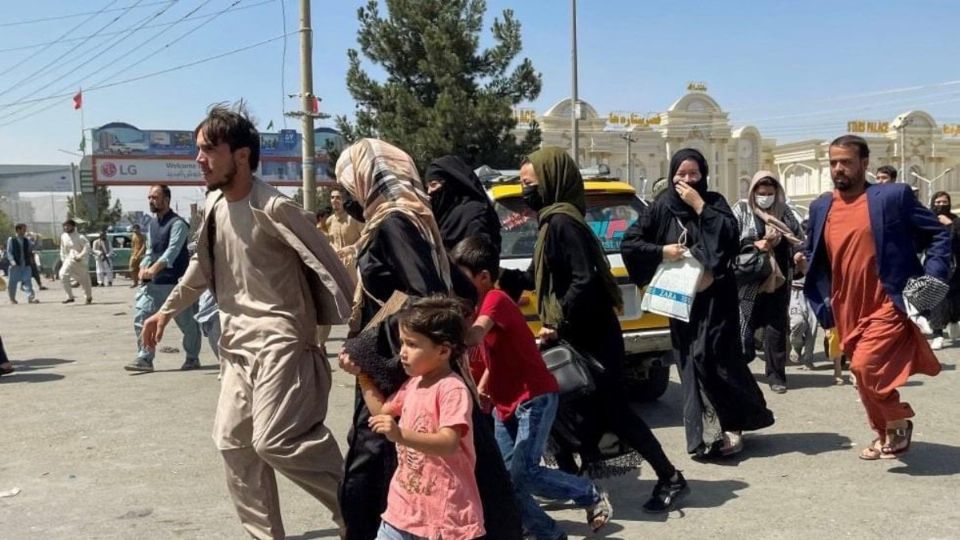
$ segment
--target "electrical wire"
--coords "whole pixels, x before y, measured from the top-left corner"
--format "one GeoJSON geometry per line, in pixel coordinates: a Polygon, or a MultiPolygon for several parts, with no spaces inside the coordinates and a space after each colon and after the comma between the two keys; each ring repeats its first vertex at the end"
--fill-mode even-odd
{"type": "MultiPolygon", "coordinates": [[[[102,12],[82,12],[68,15],[41,18],[29,20],[0,23],[0,27],[7,27],[59,20],[79,17],[92,14],[99,14],[102,12]]],[[[165,0],[144,4],[138,2],[133,6],[120,7],[104,11],[109,12],[121,11],[137,7],[149,7],[165,3],[170,0],[165,0]]]]}
{"type": "Polygon", "coordinates": [[[58,37],[55,41],[49,42],[41,49],[25,57],[15,64],[0,72],[0,76],[6,75],[20,66],[47,50],[55,44],[59,42],[92,19],[105,12],[111,5],[115,4],[118,0],[112,0],[99,11],[94,13],[58,37]]]}
{"type": "MultiPolygon", "coordinates": [[[[5,48],[0,48],[0,53],[20,51],[21,50],[27,50],[54,44],[64,44],[79,41],[92,36],[80,36],[73,38],[56,40],[5,48]]],[[[250,9],[279,1],[277,0],[263,0],[252,4],[246,5],[236,8],[234,12],[250,9]]],[[[166,27],[173,25],[179,24],[180,21],[175,21],[156,24],[146,25],[139,30],[143,30],[166,27]]],[[[189,17],[183,21],[187,21],[201,19],[213,16],[212,14],[205,14],[189,17]]],[[[105,37],[122,34],[125,30],[101,33],[100,32],[99,37],[105,37]]]]}
{"type": "MultiPolygon", "coordinates": [[[[126,72],[131,67],[142,64],[147,60],[188,36],[214,20],[218,17],[235,9],[242,0],[235,0],[231,5],[215,13],[206,16],[206,20],[178,36],[152,52],[132,62],[108,76],[94,82],[91,86],[99,86],[126,72]]],[[[173,27],[169,26],[143,42],[133,49],[113,60],[110,64],[114,64],[133,53],[144,45],[153,41],[162,34],[173,27]]],[[[89,76],[85,76],[53,92],[54,96],[73,88],[86,80],[89,76]]],[[[0,116],[0,121],[20,114],[33,106],[29,104],[16,111],[0,116]]],[[[188,18],[211,1],[207,0],[189,12],[176,22],[182,22],[188,18]]],[[[44,99],[39,100],[35,99],[20,100],[20,103],[37,103],[44,99]]],[[[12,104],[3,104],[0,109],[7,108],[12,104]]]]}
{"type": "MultiPolygon", "coordinates": [[[[277,36],[222,53],[183,64],[114,82],[86,88],[83,92],[87,93],[123,85],[181,70],[256,48],[285,38],[298,32],[277,36]]],[[[62,104],[56,102],[47,107],[1,124],[0,127],[5,127],[23,120],[62,104]]],[[[71,97],[73,93],[69,93],[56,96],[49,96],[44,100],[61,99],[71,97]]]]}
{"type": "MultiPolygon", "coordinates": [[[[34,72],[13,84],[0,92],[0,96],[4,95],[28,81],[44,72],[44,71],[88,42],[92,37],[73,47],[65,53],[52,60],[34,72]]],[[[144,0],[139,0],[136,4],[127,7],[123,12],[101,27],[97,30],[94,36],[115,23],[144,0]]]]}
{"type": "MultiPolygon", "coordinates": [[[[73,73],[100,57],[109,52],[132,35],[137,30],[143,25],[163,15],[166,11],[170,9],[177,0],[172,0],[170,3],[148,17],[143,19],[125,35],[114,41],[107,47],[101,47],[101,51],[79,64],[75,66],[67,72],[59,75],[58,79],[54,79],[34,90],[34,94],[52,86],[57,80],[73,73]]],[[[15,111],[0,116],[0,120],[2,120],[16,115],[31,107],[28,105],[15,111]]],[[[58,92],[78,87],[79,83],[87,78],[82,76],[82,78],[58,90],[58,92]]]]}
{"type": "MultiPolygon", "coordinates": [[[[280,82],[281,90],[281,106],[282,116],[281,114],[283,128],[287,129],[286,105],[285,74],[287,46],[287,39],[285,38],[282,43],[281,62],[281,78],[280,82]]],[[[280,0],[282,25],[282,31],[285,36],[287,34],[286,15],[285,4],[286,0],[280,0]]]]}

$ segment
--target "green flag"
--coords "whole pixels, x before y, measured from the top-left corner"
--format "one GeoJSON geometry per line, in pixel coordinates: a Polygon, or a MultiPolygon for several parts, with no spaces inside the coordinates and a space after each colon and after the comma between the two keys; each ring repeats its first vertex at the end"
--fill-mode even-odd
{"type": "Polygon", "coordinates": [[[85,153],[85,149],[86,145],[85,140],[85,136],[82,135],[81,140],[81,142],[79,146],[79,150],[81,153],[85,153]]]}
{"type": "Polygon", "coordinates": [[[271,120],[268,124],[266,128],[268,131],[272,129],[273,129],[274,124],[275,123],[271,120]]]}

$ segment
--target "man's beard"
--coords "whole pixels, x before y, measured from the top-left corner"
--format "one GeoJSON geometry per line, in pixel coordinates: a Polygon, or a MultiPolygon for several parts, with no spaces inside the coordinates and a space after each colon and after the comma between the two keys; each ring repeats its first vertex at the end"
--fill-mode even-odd
{"type": "Polygon", "coordinates": [[[150,212],[155,214],[159,212],[159,208],[154,203],[150,202],[148,204],[150,212]]]}
{"type": "Polygon", "coordinates": [[[235,161],[231,160],[231,166],[229,171],[224,174],[223,180],[207,185],[208,190],[215,190],[219,189],[221,190],[225,187],[229,187],[235,179],[237,171],[235,161]]]}
{"type": "Polygon", "coordinates": [[[843,192],[849,191],[852,186],[850,179],[844,175],[841,175],[833,178],[833,182],[836,189],[843,192]]]}

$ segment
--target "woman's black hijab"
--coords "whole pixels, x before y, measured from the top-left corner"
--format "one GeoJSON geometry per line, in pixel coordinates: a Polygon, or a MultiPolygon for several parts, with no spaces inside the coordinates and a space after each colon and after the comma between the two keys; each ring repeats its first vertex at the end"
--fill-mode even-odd
{"type": "Polygon", "coordinates": [[[424,178],[426,183],[437,178],[443,182],[443,187],[431,194],[431,206],[438,223],[445,246],[449,249],[468,236],[478,233],[488,238],[499,251],[500,245],[500,221],[480,180],[470,167],[460,157],[449,155],[434,160],[427,169],[424,178]]]}
{"type": "Polygon", "coordinates": [[[709,204],[708,194],[708,176],[709,170],[707,162],[703,155],[695,149],[685,148],[678,151],[673,155],[670,163],[669,174],[667,178],[668,184],[664,197],[671,212],[683,221],[695,218],[697,213],[680,197],[674,186],[674,179],[682,163],[691,159],[697,163],[701,177],[700,181],[689,185],[697,191],[707,204],[709,204]]]}

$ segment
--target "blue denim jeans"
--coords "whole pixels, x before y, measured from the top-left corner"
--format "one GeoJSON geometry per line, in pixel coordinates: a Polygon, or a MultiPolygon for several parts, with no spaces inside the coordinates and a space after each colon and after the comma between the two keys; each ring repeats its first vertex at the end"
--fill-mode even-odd
{"type": "Polygon", "coordinates": [[[494,414],[496,438],[514,486],[514,496],[519,507],[524,528],[538,540],[555,540],[563,534],[557,523],[544,512],[533,498],[533,494],[559,501],[571,500],[577,505],[587,507],[599,501],[599,494],[591,480],[541,466],[540,462],[556,415],[559,401],[558,393],[551,393],[538,396],[520,404],[512,417],[504,422],[494,414]]]}
{"type": "MultiPolygon", "coordinates": [[[[158,311],[172,291],[175,285],[155,284],[149,282],[141,285],[137,291],[135,299],[134,329],[137,340],[138,352],[137,358],[152,363],[155,355],[154,351],[150,351],[142,346],[141,335],[144,322],[158,311]]],[[[199,361],[199,355],[202,339],[199,325],[194,318],[197,307],[195,303],[177,315],[174,319],[183,336],[182,346],[186,356],[187,361],[199,361]]]]}
{"type": "Polygon", "coordinates": [[[427,540],[426,538],[417,536],[406,532],[394,527],[385,521],[381,521],[381,524],[377,534],[376,540],[427,540]]]}

